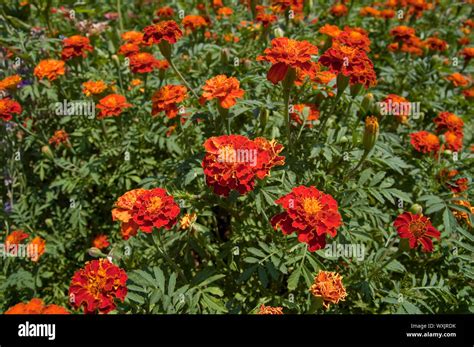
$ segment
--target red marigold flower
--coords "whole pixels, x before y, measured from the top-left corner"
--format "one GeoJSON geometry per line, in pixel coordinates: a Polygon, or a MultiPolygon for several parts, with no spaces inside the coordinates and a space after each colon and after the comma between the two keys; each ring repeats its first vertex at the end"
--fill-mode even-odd
{"type": "Polygon", "coordinates": [[[457,133],[462,133],[464,125],[464,123],[462,119],[453,113],[447,112],[440,112],[433,120],[436,125],[436,132],[440,132],[448,130],[457,133]]]}
{"type": "Polygon", "coordinates": [[[169,18],[173,17],[174,13],[174,9],[168,6],[167,6],[159,8],[156,12],[156,15],[161,18],[169,18]]]}
{"type": "Polygon", "coordinates": [[[474,98],[474,87],[471,87],[471,88],[463,90],[462,92],[464,96],[466,99],[467,100],[473,100],[474,98]]]}
{"type": "Polygon", "coordinates": [[[284,79],[289,68],[299,69],[304,73],[309,73],[312,67],[311,56],[318,53],[317,47],[306,41],[299,41],[287,38],[288,37],[274,38],[271,42],[272,47],[264,50],[264,55],[257,57],[257,61],[265,61],[270,62],[272,66],[267,74],[267,79],[274,84],[276,84],[284,79]]]}
{"type": "Polygon", "coordinates": [[[70,37],[63,40],[63,47],[61,55],[62,60],[66,61],[73,58],[81,56],[84,58],[86,57],[88,51],[92,52],[93,48],[90,44],[89,38],[79,35],[75,35],[70,37]]]}
{"type": "Polygon", "coordinates": [[[407,26],[401,25],[402,26],[397,26],[391,29],[390,31],[390,35],[394,37],[396,40],[405,41],[406,41],[415,36],[415,29],[412,28],[407,26]]]}
{"type": "Polygon", "coordinates": [[[422,247],[423,252],[433,252],[433,244],[431,238],[437,238],[439,241],[441,233],[433,227],[429,219],[421,214],[413,214],[410,212],[404,212],[396,218],[393,224],[401,238],[408,238],[410,248],[415,249],[420,243],[422,247]]]}
{"type": "Polygon", "coordinates": [[[429,38],[428,38],[423,42],[424,46],[433,51],[445,51],[447,48],[447,42],[436,37],[431,37],[429,38]]]}
{"type": "Polygon", "coordinates": [[[444,133],[444,136],[446,149],[458,152],[462,149],[463,143],[463,133],[461,132],[448,131],[444,133]]]}
{"type": "Polygon", "coordinates": [[[282,13],[287,11],[288,10],[293,10],[293,12],[297,13],[302,12],[303,8],[303,0],[272,0],[272,4],[271,9],[276,13],[282,13]]]}
{"type": "Polygon", "coordinates": [[[330,195],[320,191],[313,186],[310,187],[300,186],[292,189],[290,193],[274,201],[285,209],[285,212],[278,214],[272,218],[271,223],[275,230],[279,229],[286,235],[296,232],[298,236],[298,240],[308,244],[309,251],[316,251],[326,246],[326,233],[335,238],[337,232],[337,228],[342,225],[342,218],[338,211],[338,205],[335,199],[330,195]]]}
{"type": "Polygon", "coordinates": [[[168,43],[173,44],[177,42],[182,36],[182,32],[176,22],[172,20],[159,22],[153,25],[148,26],[143,29],[144,34],[143,41],[147,43],[159,44],[163,40],[167,41],[168,43]]]}
{"type": "Polygon", "coordinates": [[[306,122],[305,126],[312,128],[313,126],[313,122],[317,120],[318,120],[320,114],[319,110],[317,110],[316,106],[312,104],[311,105],[307,104],[295,104],[297,105],[293,105],[293,110],[296,112],[291,112],[290,115],[293,120],[297,123],[299,124],[303,124],[304,114],[304,112],[307,112],[306,122]]]}
{"type": "Polygon", "coordinates": [[[204,17],[199,15],[188,15],[183,18],[182,23],[184,28],[190,31],[194,31],[208,26],[208,23],[204,17]]]}
{"type": "Polygon", "coordinates": [[[102,93],[107,89],[107,85],[104,81],[100,80],[98,81],[88,81],[83,83],[82,85],[83,87],[82,92],[88,97],[92,95],[98,95],[102,93]]]}
{"type": "Polygon", "coordinates": [[[347,295],[346,290],[342,282],[342,276],[335,272],[324,271],[320,270],[316,276],[313,283],[310,288],[310,291],[313,296],[323,299],[323,307],[327,310],[331,304],[337,304],[341,301],[345,301],[347,295]]]}
{"type": "Polygon", "coordinates": [[[376,85],[377,80],[373,64],[364,51],[353,47],[342,45],[334,41],[332,47],[325,51],[323,55],[319,58],[319,63],[329,68],[329,71],[337,74],[341,73],[346,76],[349,76],[351,85],[361,84],[367,88],[376,85]]]}
{"type": "Polygon", "coordinates": [[[122,40],[129,44],[139,45],[143,43],[143,33],[142,33],[138,31],[130,31],[123,33],[121,36],[122,40]]]}
{"type": "Polygon", "coordinates": [[[441,183],[451,190],[455,194],[463,192],[468,189],[469,181],[466,177],[459,177],[459,170],[452,170],[442,169],[439,174],[439,178],[441,183]]]}
{"type": "Polygon", "coordinates": [[[391,9],[385,9],[380,11],[380,17],[386,19],[390,19],[395,17],[395,11],[391,9]]]}
{"type": "Polygon", "coordinates": [[[100,102],[96,107],[101,110],[98,116],[99,119],[107,117],[116,116],[120,115],[123,111],[124,108],[132,107],[132,105],[128,103],[125,97],[121,95],[117,94],[111,94],[98,101],[100,102]]]}
{"type": "Polygon", "coordinates": [[[185,100],[187,96],[187,87],[180,85],[166,85],[154,93],[152,97],[152,115],[155,116],[159,113],[164,111],[167,117],[171,119],[177,116],[178,112],[178,108],[177,104],[185,100]]]}
{"type": "Polygon", "coordinates": [[[100,259],[87,262],[84,267],[75,272],[72,279],[69,290],[69,295],[70,301],[73,307],[78,308],[82,307],[85,314],[94,313],[108,313],[116,308],[115,298],[123,302],[127,294],[126,282],[128,278],[126,272],[106,259],[100,259]]]}
{"type": "Polygon", "coordinates": [[[53,144],[56,147],[60,145],[61,144],[67,144],[68,142],[69,136],[67,132],[65,130],[61,129],[56,131],[55,131],[54,135],[48,140],[49,144],[53,144]]]}
{"type": "Polygon", "coordinates": [[[17,114],[17,115],[21,114],[22,110],[22,109],[21,105],[17,102],[13,100],[8,98],[3,98],[5,99],[0,99],[0,118],[4,121],[9,121],[13,118],[13,114],[17,114]]]}
{"type": "Polygon", "coordinates": [[[411,143],[415,150],[422,153],[437,153],[440,148],[440,143],[438,137],[434,134],[427,131],[421,131],[410,134],[411,143]]]}
{"type": "Polygon", "coordinates": [[[283,307],[278,307],[266,306],[263,304],[262,304],[257,314],[264,315],[282,315],[283,313],[283,307]]]}
{"type": "Polygon", "coordinates": [[[23,303],[19,303],[13,306],[6,310],[4,314],[69,314],[69,312],[64,308],[55,304],[45,305],[42,299],[36,298],[32,298],[29,302],[23,303]]]}
{"type": "Polygon", "coordinates": [[[130,68],[133,73],[147,73],[151,72],[158,67],[158,61],[152,54],[144,52],[140,52],[130,56],[130,68]]]}
{"type": "Polygon", "coordinates": [[[460,73],[456,72],[446,77],[447,80],[451,81],[454,86],[457,87],[461,86],[464,87],[469,85],[470,81],[470,79],[460,73]]]}
{"type": "Polygon", "coordinates": [[[459,53],[468,61],[474,57],[474,47],[466,47],[459,53]]]}
{"type": "Polygon", "coordinates": [[[278,144],[275,140],[269,141],[263,138],[258,138],[253,141],[244,136],[238,135],[225,135],[207,139],[204,145],[206,153],[202,163],[207,185],[213,188],[214,193],[227,197],[232,190],[236,191],[242,195],[247,193],[253,189],[255,184],[255,178],[262,179],[270,174],[271,167],[284,164],[284,157],[278,155],[283,149],[282,145],[278,144]]]}
{"type": "Polygon", "coordinates": [[[257,22],[261,22],[264,27],[268,27],[271,23],[277,22],[278,18],[277,16],[273,14],[269,14],[261,12],[257,14],[256,19],[257,22]]]}
{"type": "Polygon", "coordinates": [[[34,70],[34,74],[38,79],[42,79],[46,78],[51,81],[55,80],[61,75],[65,75],[65,62],[61,60],[47,59],[48,60],[43,60],[36,66],[34,70]]]}
{"type": "Polygon", "coordinates": [[[93,247],[95,247],[99,249],[103,249],[109,247],[110,245],[107,235],[101,234],[99,235],[97,235],[92,242],[93,247]]]}
{"type": "Polygon", "coordinates": [[[131,213],[133,220],[138,226],[140,230],[146,233],[151,233],[154,227],[157,228],[164,228],[168,230],[176,224],[180,209],[174,200],[172,196],[167,194],[166,190],[159,188],[153,188],[155,189],[147,190],[138,196],[132,208],[131,213]]]}
{"type": "Polygon", "coordinates": [[[206,81],[205,85],[202,88],[204,91],[200,100],[201,103],[214,99],[218,99],[220,106],[226,109],[228,109],[236,104],[236,98],[242,98],[244,94],[244,90],[240,89],[240,82],[234,77],[228,77],[225,75],[218,75],[206,81]]]}
{"type": "Polygon", "coordinates": [[[4,79],[0,81],[0,90],[10,90],[8,89],[14,90],[16,89],[18,85],[22,80],[21,76],[16,74],[17,75],[12,75],[4,78],[4,79]]]}
{"type": "Polygon", "coordinates": [[[146,191],[145,189],[135,189],[125,193],[125,194],[118,198],[117,202],[115,203],[115,207],[112,211],[112,218],[114,221],[118,220],[122,222],[121,227],[121,232],[123,240],[128,240],[131,236],[135,236],[138,230],[138,226],[133,220],[131,212],[137,198],[140,195],[146,191]]]}
{"type": "Polygon", "coordinates": [[[27,253],[31,258],[32,261],[36,262],[39,260],[40,256],[44,254],[45,250],[46,242],[45,240],[38,236],[36,236],[36,237],[32,239],[32,241],[27,244],[27,253]]]}
{"type": "Polygon", "coordinates": [[[330,13],[335,16],[337,17],[341,17],[347,15],[348,13],[348,8],[343,4],[337,4],[333,6],[332,6],[330,10],[330,13]]]}
{"type": "Polygon", "coordinates": [[[126,57],[130,57],[130,56],[138,53],[140,49],[140,48],[137,44],[133,43],[125,43],[119,47],[119,49],[118,53],[123,55],[126,57]]]}
{"type": "Polygon", "coordinates": [[[21,244],[23,240],[27,239],[30,236],[22,230],[15,230],[6,236],[5,242],[7,249],[9,245],[17,245],[21,244]]]}

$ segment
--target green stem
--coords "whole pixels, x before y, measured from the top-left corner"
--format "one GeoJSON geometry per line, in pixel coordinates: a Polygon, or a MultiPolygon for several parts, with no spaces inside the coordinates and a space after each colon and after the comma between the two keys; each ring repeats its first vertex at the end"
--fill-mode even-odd
{"type": "Polygon", "coordinates": [[[156,239],[158,240],[158,244],[154,243],[157,247],[157,249],[161,252],[165,259],[168,263],[177,273],[181,278],[183,281],[187,282],[187,280],[183,272],[176,264],[171,258],[167,252],[163,242],[162,239],[161,232],[158,232],[156,239]]]}
{"type": "Polygon", "coordinates": [[[173,63],[171,59],[168,60],[168,61],[173,70],[183,82],[186,86],[192,93],[197,99],[199,99],[198,95],[196,93],[190,85],[182,75],[176,67],[174,63],[173,63]]]}
{"type": "Polygon", "coordinates": [[[121,0],[117,0],[116,2],[117,10],[119,18],[119,24],[121,32],[123,33],[124,31],[123,19],[121,9],[121,0]]]}
{"type": "Polygon", "coordinates": [[[296,76],[296,70],[293,68],[289,68],[284,79],[282,84],[283,88],[284,110],[284,117],[286,126],[287,138],[288,149],[290,154],[292,153],[291,128],[291,123],[289,111],[289,107],[290,95],[296,76]]]}

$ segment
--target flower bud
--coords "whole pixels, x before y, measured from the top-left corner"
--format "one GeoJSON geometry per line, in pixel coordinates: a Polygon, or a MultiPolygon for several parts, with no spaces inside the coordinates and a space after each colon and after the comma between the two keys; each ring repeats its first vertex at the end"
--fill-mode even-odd
{"type": "Polygon", "coordinates": [[[48,145],[44,145],[43,147],[42,145],[41,152],[48,158],[53,159],[53,154],[49,146],[48,145]]]}
{"type": "Polygon", "coordinates": [[[50,218],[46,218],[48,219],[45,219],[44,223],[45,221],[45,223],[48,227],[52,227],[54,224],[52,219],[50,218]]]}
{"type": "Polygon", "coordinates": [[[166,59],[166,60],[170,61],[171,57],[171,52],[172,48],[171,44],[167,41],[165,40],[161,40],[158,45],[159,49],[161,53],[166,59]]]}
{"type": "Polygon", "coordinates": [[[88,249],[88,254],[92,257],[96,258],[101,256],[105,256],[105,255],[100,249],[95,247],[92,247],[88,249]]]}
{"type": "Polygon", "coordinates": [[[274,36],[278,38],[286,36],[285,35],[285,34],[283,30],[279,27],[278,27],[274,29],[274,36]]]}
{"type": "Polygon", "coordinates": [[[379,130],[379,125],[376,117],[374,116],[368,116],[365,121],[365,128],[363,138],[363,146],[365,151],[370,151],[373,147],[374,146],[378,136],[379,130]]]}
{"type": "Polygon", "coordinates": [[[414,204],[410,207],[409,211],[414,214],[422,214],[423,210],[422,206],[418,204],[414,204]]]}
{"type": "Polygon", "coordinates": [[[361,104],[361,110],[364,112],[366,112],[372,109],[373,103],[374,98],[372,93],[367,93],[364,97],[361,104]]]}
{"type": "Polygon", "coordinates": [[[223,65],[227,65],[230,59],[230,50],[227,48],[223,48],[221,51],[220,58],[221,62],[223,65]]]}
{"type": "Polygon", "coordinates": [[[260,111],[259,118],[260,116],[260,121],[262,129],[265,129],[269,116],[269,110],[265,108],[262,108],[260,111]]]}
{"type": "Polygon", "coordinates": [[[340,73],[337,76],[337,95],[340,96],[344,91],[347,87],[349,83],[349,76],[345,76],[344,74],[340,73]]]}

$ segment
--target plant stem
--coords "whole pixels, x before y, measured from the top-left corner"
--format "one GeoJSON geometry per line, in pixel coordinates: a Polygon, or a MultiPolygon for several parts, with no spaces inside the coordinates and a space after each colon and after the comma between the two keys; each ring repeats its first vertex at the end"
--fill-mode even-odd
{"type": "Polygon", "coordinates": [[[162,254],[165,258],[165,259],[168,263],[177,273],[181,278],[183,280],[187,283],[187,280],[183,272],[170,257],[167,252],[163,242],[162,239],[161,232],[158,232],[158,234],[156,238],[153,239],[158,239],[158,244],[155,243],[158,249],[162,254]]]}
{"type": "Polygon", "coordinates": [[[291,130],[291,126],[289,110],[290,93],[296,76],[296,70],[293,68],[289,68],[284,79],[282,84],[283,88],[284,110],[284,115],[286,127],[287,137],[287,142],[290,155],[292,153],[291,130]]]}
{"type": "Polygon", "coordinates": [[[173,63],[171,59],[168,60],[168,61],[173,70],[183,82],[186,86],[192,93],[197,99],[199,99],[198,95],[196,93],[190,85],[182,75],[176,67],[174,63],[173,63]]]}

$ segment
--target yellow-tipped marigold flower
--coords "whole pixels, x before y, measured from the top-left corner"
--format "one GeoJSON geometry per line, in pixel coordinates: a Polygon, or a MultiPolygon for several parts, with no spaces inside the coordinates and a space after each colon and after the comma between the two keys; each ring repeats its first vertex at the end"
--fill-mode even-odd
{"type": "Polygon", "coordinates": [[[12,90],[16,89],[18,85],[21,81],[22,80],[20,76],[18,75],[11,75],[13,76],[9,76],[0,81],[0,90],[12,90]]]}
{"type": "Polygon", "coordinates": [[[346,290],[342,282],[342,276],[336,272],[332,272],[324,271],[320,270],[317,276],[315,277],[314,282],[310,288],[310,291],[313,296],[323,299],[323,307],[327,309],[329,308],[330,304],[336,304],[340,301],[344,301],[347,295],[346,290]]]}
{"type": "Polygon", "coordinates": [[[34,75],[38,77],[38,79],[42,79],[46,78],[51,81],[55,80],[61,75],[65,75],[65,62],[61,60],[47,59],[48,60],[43,60],[35,67],[34,71],[34,75]]]}
{"type": "Polygon", "coordinates": [[[197,218],[197,214],[195,213],[187,213],[181,218],[180,223],[180,229],[185,230],[185,229],[189,229],[196,220],[197,218]]]}
{"type": "Polygon", "coordinates": [[[282,315],[283,313],[283,307],[279,307],[265,306],[263,303],[260,307],[258,312],[257,313],[257,314],[262,315],[282,315]]]}

